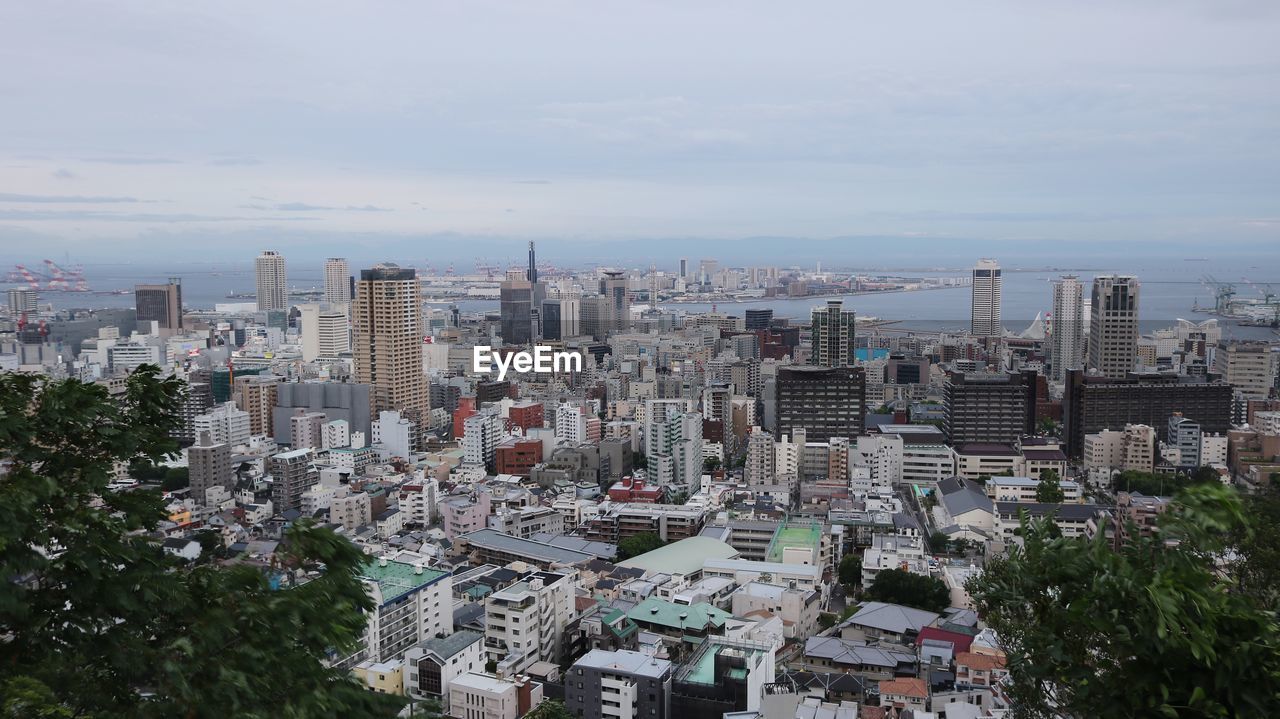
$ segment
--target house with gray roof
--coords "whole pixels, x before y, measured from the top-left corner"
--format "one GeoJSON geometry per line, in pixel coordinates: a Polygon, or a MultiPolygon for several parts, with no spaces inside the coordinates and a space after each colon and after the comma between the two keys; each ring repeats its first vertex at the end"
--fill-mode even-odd
{"type": "Polygon", "coordinates": [[[922,628],[936,625],[941,615],[936,613],[895,604],[879,602],[864,602],[855,613],[838,626],[841,637],[848,639],[883,639],[911,645],[922,628]]]}

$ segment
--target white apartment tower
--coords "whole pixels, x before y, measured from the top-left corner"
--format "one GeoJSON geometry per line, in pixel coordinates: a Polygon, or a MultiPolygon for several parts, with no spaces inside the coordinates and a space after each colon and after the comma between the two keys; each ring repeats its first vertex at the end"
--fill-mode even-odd
{"type": "Polygon", "coordinates": [[[1133,369],[1137,355],[1139,284],[1136,277],[1128,276],[1108,275],[1095,277],[1093,283],[1088,358],[1088,367],[1109,378],[1123,378],[1133,369]]]}
{"type": "Polygon", "coordinates": [[[346,258],[328,258],[325,263],[324,270],[324,297],[326,302],[332,304],[345,304],[351,302],[351,295],[350,268],[346,258]]]}
{"type": "Polygon", "coordinates": [[[1001,320],[1001,299],[1002,285],[1001,268],[994,259],[981,259],[973,269],[972,276],[971,334],[981,337],[999,337],[1003,335],[1001,320]]]}
{"type": "Polygon", "coordinates": [[[1083,298],[1082,285],[1076,275],[1066,275],[1053,283],[1052,332],[1050,339],[1050,353],[1051,377],[1056,381],[1064,381],[1066,370],[1083,367],[1084,353],[1083,312],[1083,298]]]}
{"type": "Polygon", "coordinates": [[[257,298],[257,307],[259,311],[276,310],[285,310],[289,309],[285,259],[276,251],[266,250],[255,259],[257,298]]]}
{"type": "Polygon", "coordinates": [[[313,304],[298,305],[303,362],[311,362],[321,358],[332,359],[351,351],[349,321],[346,312],[333,309],[322,309],[320,304],[313,304]]]}

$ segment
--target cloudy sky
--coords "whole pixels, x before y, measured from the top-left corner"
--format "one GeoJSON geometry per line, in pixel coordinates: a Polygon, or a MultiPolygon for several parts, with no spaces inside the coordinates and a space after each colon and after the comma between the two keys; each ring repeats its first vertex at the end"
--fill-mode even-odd
{"type": "Polygon", "coordinates": [[[1276,254],[1280,236],[1280,4],[1270,0],[1051,2],[564,2],[8,2],[0,15],[0,258],[69,253],[73,259],[247,257],[268,246],[300,257],[429,254],[458,259],[509,254],[526,238],[639,260],[700,242],[871,255],[904,246],[996,254],[1015,248],[1106,248],[1134,242],[1162,250],[1206,243],[1217,250],[1276,254]]]}

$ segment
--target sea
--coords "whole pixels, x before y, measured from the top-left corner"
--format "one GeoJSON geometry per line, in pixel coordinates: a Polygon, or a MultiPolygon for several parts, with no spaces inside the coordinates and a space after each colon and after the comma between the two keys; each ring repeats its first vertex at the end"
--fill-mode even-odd
{"type": "MultiPolygon", "coordinates": [[[[1143,332],[1170,326],[1179,318],[1198,322],[1213,317],[1202,309],[1214,307],[1216,283],[1231,283],[1240,298],[1261,297],[1268,292],[1280,293],[1280,266],[1273,262],[1223,261],[1195,259],[1154,262],[1149,258],[1135,258],[1130,265],[1108,258],[1107,266],[1048,266],[1029,268],[1006,267],[1003,274],[1002,319],[1005,328],[1016,333],[1028,328],[1037,316],[1051,313],[1053,280],[1065,274],[1076,274],[1085,285],[1086,302],[1092,276],[1111,273],[1136,274],[1141,282],[1139,309],[1143,332]]],[[[164,282],[171,277],[181,278],[184,304],[189,308],[210,309],[220,303],[253,301],[228,298],[231,294],[251,294],[256,290],[252,263],[189,263],[178,265],[149,265],[142,263],[84,266],[84,277],[94,293],[41,293],[41,300],[59,308],[133,307],[133,285],[164,282]]],[[[970,288],[963,286],[952,288],[846,295],[841,299],[861,317],[875,317],[897,330],[929,332],[966,330],[969,321],[970,288]]],[[[807,319],[812,308],[835,296],[821,296],[714,303],[662,303],[665,309],[694,313],[715,310],[733,315],[749,308],[771,308],[776,318],[807,319]]],[[[944,270],[898,267],[840,270],[859,273],[911,277],[954,277],[966,275],[966,269],[944,270]]],[[[1280,339],[1280,334],[1268,327],[1247,326],[1221,318],[1224,337],[1235,339],[1280,339]]],[[[290,267],[289,284],[293,290],[321,289],[323,281],[320,265],[290,267]]],[[[456,304],[463,313],[496,311],[497,300],[469,299],[441,304],[456,304]]]]}

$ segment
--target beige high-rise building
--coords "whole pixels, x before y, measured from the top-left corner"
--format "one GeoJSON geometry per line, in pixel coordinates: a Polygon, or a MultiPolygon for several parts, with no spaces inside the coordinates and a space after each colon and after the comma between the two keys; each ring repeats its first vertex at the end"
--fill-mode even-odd
{"type": "Polygon", "coordinates": [[[302,358],[304,362],[312,362],[319,358],[335,358],[350,351],[351,347],[348,315],[345,310],[324,309],[317,303],[298,305],[302,345],[302,358]]]}
{"type": "Polygon", "coordinates": [[[273,436],[273,424],[272,415],[276,402],[280,377],[272,375],[247,375],[235,378],[234,389],[234,400],[239,409],[249,414],[250,434],[255,435],[273,436]]]}
{"type": "Polygon", "coordinates": [[[325,301],[331,304],[346,304],[351,302],[350,268],[346,258],[328,258],[325,263],[324,270],[324,293],[325,301]]]}
{"type": "Polygon", "coordinates": [[[1245,398],[1259,399],[1268,397],[1271,389],[1275,386],[1277,373],[1276,365],[1280,360],[1280,354],[1273,352],[1270,344],[1265,342],[1234,342],[1216,349],[1214,361],[1214,371],[1222,374],[1223,379],[1245,398]]]}
{"type": "Polygon", "coordinates": [[[285,259],[278,252],[267,250],[257,257],[255,262],[257,297],[257,307],[259,311],[272,310],[285,310],[289,309],[285,259]]]}
{"type": "Polygon", "coordinates": [[[1139,284],[1135,276],[1095,276],[1093,283],[1088,352],[1088,367],[1109,378],[1123,378],[1133,369],[1137,358],[1139,333],[1138,320],[1139,284]]]}
{"type": "Polygon", "coordinates": [[[402,268],[389,262],[361,271],[352,308],[355,374],[357,382],[371,385],[374,412],[389,410],[425,415],[430,407],[426,377],[423,370],[423,354],[421,328],[421,302],[415,270],[402,268]]]}
{"type": "Polygon", "coordinates": [[[1081,367],[1084,359],[1083,306],[1083,287],[1076,275],[1066,275],[1053,283],[1052,300],[1052,333],[1050,337],[1050,352],[1051,378],[1057,381],[1064,381],[1066,370],[1081,367]]]}

